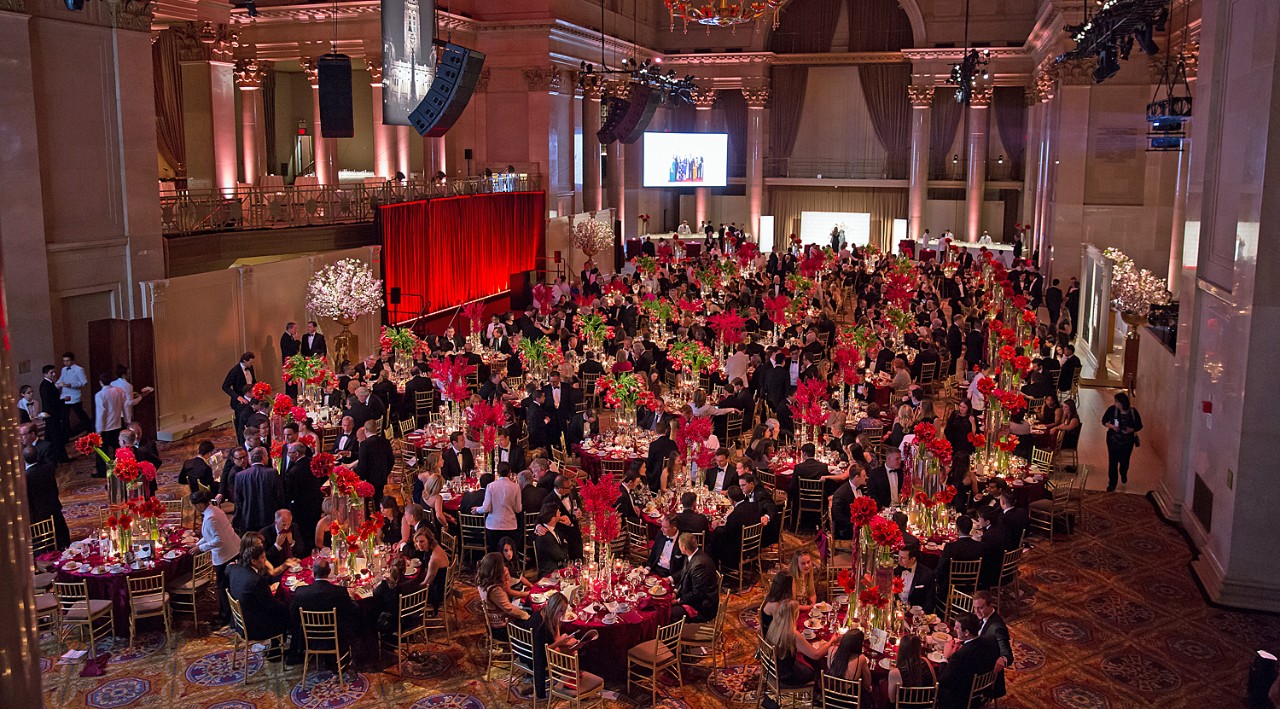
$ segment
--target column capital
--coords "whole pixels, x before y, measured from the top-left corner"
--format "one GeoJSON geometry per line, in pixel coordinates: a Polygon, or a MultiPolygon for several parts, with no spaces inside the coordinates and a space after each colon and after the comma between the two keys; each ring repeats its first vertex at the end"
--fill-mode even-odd
{"type": "Polygon", "coordinates": [[[16,13],[26,13],[26,10],[24,0],[0,0],[0,11],[16,13]]]}
{"type": "Polygon", "coordinates": [[[108,0],[108,4],[114,25],[121,29],[136,31],[150,31],[152,21],[154,17],[155,3],[150,0],[108,0]]]}
{"type": "Polygon", "coordinates": [[[717,91],[714,89],[707,89],[695,88],[692,92],[692,100],[695,106],[696,110],[711,110],[717,99],[717,91]]]}
{"type": "Polygon", "coordinates": [[[584,96],[588,99],[596,101],[602,100],[606,93],[606,88],[604,83],[599,75],[584,75],[581,80],[581,86],[584,96]]]}
{"type": "Polygon", "coordinates": [[[761,87],[750,88],[744,86],[741,90],[749,109],[762,109],[766,107],[771,92],[769,88],[761,87]]]}
{"type": "Polygon", "coordinates": [[[383,68],[383,58],[381,52],[377,53],[366,53],[365,60],[368,69],[371,75],[371,86],[376,87],[382,87],[384,79],[383,68]]]}
{"type": "Polygon", "coordinates": [[[1077,58],[1056,63],[1058,77],[1064,85],[1090,85],[1094,83],[1092,75],[1096,65],[1096,59],[1092,57],[1077,58]]]}
{"type": "Polygon", "coordinates": [[[972,88],[969,106],[972,108],[986,108],[990,106],[993,93],[993,87],[988,84],[983,86],[976,86],[972,88]]]}
{"type": "Polygon", "coordinates": [[[1198,63],[1200,51],[1200,43],[1196,41],[1186,43],[1182,48],[1180,52],[1180,57],[1183,61],[1185,65],[1187,78],[1192,79],[1196,77],[1198,73],[1198,63]]]}
{"type": "Polygon", "coordinates": [[[562,73],[559,68],[553,65],[528,67],[522,70],[529,91],[538,92],[559,93],[562,83],[562,73]]]}
{"type": "Polygon", "coordinates": [[[908,93],[910,102],[913,107],[922,108],[926,108],[932,105],[935,89],[934,85],[920,85],[914,84],[908,86],[908,93]]]}
{"type": "Polygon", "coordinates": [[[239,47],[238,33],[229,25],[208,21],[183,23],[172,26],[169,31],[174,32],[179,43],[179,60],[185,62],[213,61],[230,63],[234,61],[234,51],[239,47]]]}
{"type": "Polygon", "coordinates": [[[236,61],[234,74],[237,87],[243,90],[256,90],[261,88],[270,64],[269,62],[260,62],[255,59],[242,59],[236,61]]]}
{"type": "Polygon", "coordinates": [[[1038,102],[1047,102],[1055,96],[1058,74],[1057,65],[1050,60],[1042,64],[1037,70],[1035,75],[1031,93],[1038,102]]]}
{"type": "Polygon", "coordinates": [[[301,57],[300,64],[306,77],[308,84],[314,89],[318,89],[318,59],[310,57],[301,57]]]}

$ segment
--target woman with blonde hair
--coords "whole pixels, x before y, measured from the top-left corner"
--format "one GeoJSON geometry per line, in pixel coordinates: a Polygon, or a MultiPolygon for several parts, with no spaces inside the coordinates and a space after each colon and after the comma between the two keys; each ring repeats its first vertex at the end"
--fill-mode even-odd
{"type": "Polygon", "coordinates": [[[814,565],[808,551],[802,549],[795,552],[790,563],[790,572],[793,579],[793,599],[799,603],[801,612],[808,612],[817,601],[817,588],[814,576],[814,565]]]}
{"type": "Polygon", "coordinates": [[[775,653],[779,683],[785,686],[803,686],[812,682],[816,674],[813,664],[825,657],[831,645],[830,641],[821,641],[812,645],[795,627],[800,614],[799,604],[792,600],[780,605],[765,636],[766,642],[775,649],[775,653]]]}
{"type": "Polygon", "coordinates": [[[886,448],[892,447],[895,448],[899,446],[905,436],[913,431],[915,420],[915,413],[911,406],[906,404],[899,406],[890,434],[884,438],[884,444],[886,448]]]}

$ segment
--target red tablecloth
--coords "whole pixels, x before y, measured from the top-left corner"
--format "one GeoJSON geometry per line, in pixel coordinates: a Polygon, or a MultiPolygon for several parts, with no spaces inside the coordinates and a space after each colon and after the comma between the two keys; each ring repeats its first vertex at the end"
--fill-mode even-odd
{"type": "MultiPolygon", "coordinates": [[[[599,453],[588,452],[578,445],[576,451],[579,457],[581,467],[593,481],[598,480],[603,472],[602,462],[607,457],[599,453]]],[[[609,454],[608,459],[613,460],[623,460],[626,464],[626,470],[630,470],[636,463],[643,464],[647,458],[635,454],[622,456],[609,454]]]]}
{"type": "MultiPolygon", "coordinates": [[[[599,634],[599,638],[584,647],[579,659],[583,670],[605,677],[625,676],[627,664],[627,652],[636,645],[655,638],[659,626],[669,622],[671,607],[675,597],[670,579],[652,579],[653,583],[660,584],[667,592],[663,595],[655,598],[640,588],[641,597],[633,609],[618,616],[619,622],[610,625],[604,622],[605,612],[581,616],[574,620],[565,622],[562,632],[572,632],[576,630],[595,629],[599,634]]],[[[554,578],[547,577],[534,586],[531,592],[542,593],[559,589],[554,578]]],[[[533,610],[541,610],[542,604],[532,603],[533,610]]],[[[581,614],[582,608],[578,607],[573,610],[581,614]]]]}
{"type": "Polygon", "coordinates": [[[47,560],[55,563],[57,581],[62,582],[86,581],[88,596],[94,599],[107,599],[112,601],[116,635],[127,635],[130,614],[127,579],[134,576],[149,576],[158,572],[163,573],[166,583],[192,570],[191,548],[181,544],[182,530],[167,534],[169,542],[160,558],[150,565],[140,562],[143,568],[131,568],[115,573],[93,573],[91,569],[101,565],[101,557],[75,557],[68,559],[91,564],[74,571],[63,568],[65,562],[57,552],[46,555],[47,560]],[[171,551],[179,552],[175,558],[164,558],[171,551]]]}

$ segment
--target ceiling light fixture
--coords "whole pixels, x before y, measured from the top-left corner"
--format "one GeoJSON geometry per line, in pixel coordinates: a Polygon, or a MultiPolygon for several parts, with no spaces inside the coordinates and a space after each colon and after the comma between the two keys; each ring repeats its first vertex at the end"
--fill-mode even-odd
{"type": "Polygon", "coordinates": [[[683,22],[683,28],[686,34],[690,23],[707,26],[709,32],[712,27],[727,27],[736,30],[737,26],[755,22],[757,32],[762,20],[767,14],[772,13],[772,28],[777,29],[779,12],[789,0],[703,0],[690,2],[685,0],[664,0],[670,15],[670,29],[674,30],[677,18],[683,22]]]}

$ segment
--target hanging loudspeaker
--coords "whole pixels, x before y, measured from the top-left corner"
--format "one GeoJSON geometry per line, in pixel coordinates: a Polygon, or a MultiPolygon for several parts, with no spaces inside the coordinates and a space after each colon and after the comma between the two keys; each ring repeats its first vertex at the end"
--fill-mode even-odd
{"type": "Polygon", "coordinates": [[[325,54],[317,62],[321,136],[325,138],[350,138],[354,136],[352,100],[352,73],[350,57],[339,54],[325,54]]]}
{"type": "Polygon", "coordinates": [[[435,76],[426,97],[409,115],[410,122],[421,136],[428,137],[442,137],[463,112],[479,79],[485,57],[483,53],[452,44],[446,44],[444,54],[437,64],[435,76]]]}

